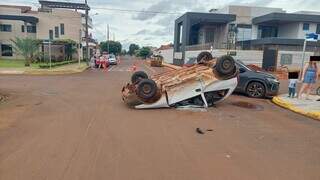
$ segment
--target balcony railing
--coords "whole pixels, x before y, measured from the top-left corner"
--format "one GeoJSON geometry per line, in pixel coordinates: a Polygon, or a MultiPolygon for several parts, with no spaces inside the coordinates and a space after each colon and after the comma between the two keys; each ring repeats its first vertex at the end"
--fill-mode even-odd
{"type": "Polygon", "coordinates": [[[190,51],[205,50],[210,50],[211,48],[214,49],[227,49],[227,43],[222,43],[218,45],[213,43],[205,43],[207,44],[202,44],[190,45],[185,47],[186,51],[190,51]]]}
{"type": "MultiPolygon", "coordinates": [[[[97,40],[90,38],[88,38],[88,42],[90,43],[94,43],[97,44],[97,40]]],[[[84,37],[82,37],[82,41],[85,42],[86,40],[86,38],[84,37]]]]}

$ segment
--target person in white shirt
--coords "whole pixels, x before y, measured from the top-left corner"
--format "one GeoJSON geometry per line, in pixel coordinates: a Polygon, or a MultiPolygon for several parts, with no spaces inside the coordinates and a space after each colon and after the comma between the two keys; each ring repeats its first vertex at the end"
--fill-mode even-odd
{"type": "Polygon", "coordinates": [[[289,84],[288,88],[289,90],[288,95],[289,93],[288,97],[294,98],[295,96],[297,83],[298,79],[289,79],[289,84]]]}

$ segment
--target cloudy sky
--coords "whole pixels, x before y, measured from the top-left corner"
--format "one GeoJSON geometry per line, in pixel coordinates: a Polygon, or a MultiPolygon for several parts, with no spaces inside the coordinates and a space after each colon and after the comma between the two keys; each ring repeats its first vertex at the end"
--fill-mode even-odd
{"type": "MultiPolygon", "coordinates": [[[[203,12],[207,12],[211,9],[216,8],[220,8],[229,4],[237,4],[268,7],[276,7],[283,8],[290,12],[306,10],[309,11],[320,11],[320,5],[319,0],[87,0],[91,8],[90,14],[92,15],[94,27],[93,32],[94,37],[100,41],[106,40],[106,30],[107,24],[109,24],[111,37],[115,36],[115,39],[121,42],[126,47],[131,43],[136,43],[145,46],[157,46],[169,43],[173,41],[173,36],[174,20],[185,12],[190,11],[203,12]],[[142,13],[139,11],[158,12],[163,12],[161,13],[142,13]]],[[[6,4],[10,4],[29,5],[35,7],[39,6],[37,0],[5,0],[6,4]]],[[[60,1],[78,2],[85,1],[83,0],[62,0],[60,1]]],[[[4,4],[2,1],[0,4],[4,4]]]]}

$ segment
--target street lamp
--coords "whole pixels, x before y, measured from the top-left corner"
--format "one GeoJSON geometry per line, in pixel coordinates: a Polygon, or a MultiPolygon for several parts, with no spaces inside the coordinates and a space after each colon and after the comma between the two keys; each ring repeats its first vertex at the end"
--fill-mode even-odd
{"type": "Polygon", "coordinates": [[[306,36],[304,40],[302,59],[301,68],[300,74],[300,78],[302,78],[301,75],[302,77],[302,72],[304,67],[305,55],[306,48],[307,44],[307,41],[317,41],[319,37],[318,34],[314,33],[306,33],[306,36]]]}

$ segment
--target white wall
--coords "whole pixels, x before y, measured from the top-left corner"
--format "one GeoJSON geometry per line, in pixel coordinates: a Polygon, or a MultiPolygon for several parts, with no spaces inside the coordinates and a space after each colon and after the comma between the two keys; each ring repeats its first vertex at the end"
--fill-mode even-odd
{"type": "Polygon", "coordinates": [[[164,60],[164,62],[168,63],[173,64],[173,48],[171,49],[161,50],[159,53],[159,55],[163,56],[164,60]]]}
{"type": "MultiPolygon", "coordinates": [[[[254,64],[260,66],[262,65],[263,51],[253,50],[236,50],[237,54],[234,58],[242,61],[246,64],[254,64]]],[[[186,59],[185,62],[192,58],[196,58],[201,51],[186,51],[185,58],[186,59]]],[[[227,54],[227,50],[219,49],[214,49],[212,53],[214,57],[217,57],[222,56],[227,54]]]]}
{"type": "MultiPolygon", "coordinates": [[[[299,29],[300,27],[299,23],[289,23],[287,24],[281,24],[278,28],[278,37],[285,38],[291,38],[296,39],[298,36],[299,29]]],[[[302,30],[302,27],[301,28],[302,30]]]]}
{"type": "MultiPolygon", "coordinates": [[[[296,70],[300,68],[302,63],[303,55],[304,54],[300,51],[278,51],[278,53],[277,66],[281,66],[281,56],[284,54],[288,54],[292,55],[292,64],[290,65],[284,65],[286,66],[290,69],[292,70],[296,70]]],[[[314,52],[305,52],[305,59],[304,61],[305,63],[309,61],[310,57],[314,55],[314,52]]]]}
{"type": "Polygon", "coordinates": [[[307,32],[308,33],[315,33],[316,31],[317,24],[315,23],[309,23],[309,31],[303,31],[303,22],[299,23],[299,29],[297,37],[299,39],[304,39],[307,32]]]}
{"type": "MultiPolygon", "coordinates": [[[[242,61],[246,64],[253,64],[262,67],[263,51],[249,50],[237,50],[237,55],[233,58],[242,61]]],[[[286,65],[289,69],[293,70],[297,70],[301,67],[303,54],[301,51],[278,51],[278,53],[277,66],[280,67],[281,58],[282,54],[288,54],[292,55],[292,64],[290,65],[286,65]]],[[[196,58],[201,51],[186,51],[186,62],[190,59],[192,58],[196,58]]],[[[212,53],[214,57],[218,57],[227,54],[227,50],[222,50],[218,49],[220,50],[213,50],[213,53],[212,53]]],[[[305,55],[305,63],[309,61],[310,57],[314,55],[314,52],[306,52],[305,55]]]]}
{"type": "Polygon", "coordinates": [[[284,13],[285,11],[281,8],[277,8],[261,7],[252,7],[251,10],[251,17],[255,17],[265,15],[271,13],[277,12],[280,13],[284,13]]]}
{"type": "Polygon", "coordinates": [[[80,29],[82,29],[81,16],[82,15],[78,12],[73,11],[69,10],[53,9],[52,12],[39,12],[33,16],[40,18],[39,19],[39,23],[37,23],[37,38],[40,39],[48,39],[49,37],[49,30],[53,30],[53,33],[54,39],[71,39],[78,43],[79,43],[80,35],[80,29]],[[59,31],[59,38],[55,38],[54,27],[58,26],[60,32],[60,24],[62,23],[64,24],[65,34],[61,35],[59,31]]]}

